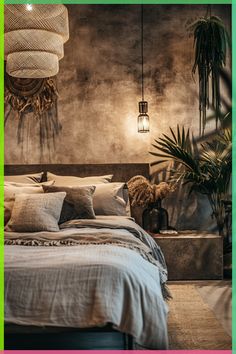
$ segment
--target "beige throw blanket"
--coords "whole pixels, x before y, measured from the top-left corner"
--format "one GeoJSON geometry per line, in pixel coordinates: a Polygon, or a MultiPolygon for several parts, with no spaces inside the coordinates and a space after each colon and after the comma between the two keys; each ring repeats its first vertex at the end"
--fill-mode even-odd
{"type": "Polygon", "coordinates": [[[61,234],[59,235],[48,234],[44,235],[39,234],[33,236],[33,238],[31,234],[22,234],[20,239],[18,235],[12,235],[10,239],[8,234],[5,240],[5,245],[41,246],[63,246],[86,245],[113,245],[122,247],[130,249],[135,251],[139,253],[143,258],[147,260],[158,267],[158,263],[151,254],[151,249],[147,246],[141,241],[132,235],[121,235],[123,234],[116,235],[109,233],[102,232],[98,234],[90,234],[74,233],[73,236],[69,236],[61,234]]]}

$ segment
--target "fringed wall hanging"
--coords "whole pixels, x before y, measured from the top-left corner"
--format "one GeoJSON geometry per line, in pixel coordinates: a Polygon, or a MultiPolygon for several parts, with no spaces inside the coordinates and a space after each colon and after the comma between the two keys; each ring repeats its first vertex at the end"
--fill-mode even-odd
{"type": "Polygon", "coordinates": [[[32,124],[39,124],[39,130],[38,141],[42,155],[46,150],[49,151],[54,146],[56,135],[61,131],[61,125],[58,119],[57,108],[57,102],[58,94],[55,77],[40,79],[31,79],[13,78],[5,72],[5,103],[11,109],[5,110],[5,125],[10,117],[10,113],[12,109],[17,112],[18,122],[17,138],[18,144],[24,144],[25,129],[28,137],[27,129],[28,131],[31,127],[25,124],[25,119],[27,114],[32,113],[35,118],[31,120],[32,124]]]}

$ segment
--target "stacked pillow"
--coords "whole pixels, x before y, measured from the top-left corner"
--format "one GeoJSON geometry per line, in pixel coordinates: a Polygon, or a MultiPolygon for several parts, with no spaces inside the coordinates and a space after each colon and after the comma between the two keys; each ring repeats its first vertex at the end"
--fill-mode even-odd
{"type": "Polygon", "coordinates": [[[10,219],[5,229],[8,231],[23,232],[51,231],[59,231],[58,223],[60,216],[64,199],[66,195],[66,192],[55,193],[46,195],[41,193],[36,196],[35,194],[27,194],[21,193],[16,196],[10,219]]]}
{"type": "Polygon", "coordinates": [[[23,193],[31,194],[38,193],[42,193],[43,191],[42,187],[39,183],[41,182],[43,176],[43,172],[40,173],[21,175],[4,176],[4,225],[6,225],[10,219],[16,195],[23,193]]]}
{"type": "MultiPolygon", "coordinates": [[[[6,224],[10,219],[15,200],[15,197],[19,194],[34,194],[43,193],[43,189],[41,184],[37,183],[33,184],[25,183],[5,182],[4,183],[4,224],[6,224]]],[[[50,182],[48,183],[52,183],[54,182],[50,182]]]]}
{"type": "Polygon", "coordinates": [[[50,193],[65,192],[66,196],[63,204],[59,221],[59,224],[67,221],[80,218],[87,219],[95,219],[95,215],[93,207],[93,194],[95,190],[95,186],[82,186],[78,187],[62,186],[48,186],[44,185],[43,188],[45,193],[50,193]]]}
{"type": "Polygon", "coordinates": [[[60,176],[47,172],[47,177],[48,181],[54,181],[54,186],[73,186],[75,187],[92,185],[96,187],[93,197],[93,206],[95,215],[114,215],[123,216],[127,215],[127,207],[129,199],[125,183],[119,182],[111,182],[113,175],[98,176],[86,177],[83,178],[71,176],[60,176]]]}
{"type": "Polygon", "coordinates": [[[6,176],[4,185],[5,195],[5,229],[9,231],[25,232],[44,231],[59,231],[58,225],[69,220],[82,218],[89,219],[94,219],[98,215],[118,215],[123,216],[127,215],[127,207],[129,210],[129,203],[128,192],[125,183],[116,182],[111,183],[112,175],[86,177],[82,178],[73,176],[59,176],[48,172],[48,182],[40,183],[43,173],[30,175],[12,176],[6,176]],[[32,183],[25,183],[30,180],[32,183]]]}
{"type": "Polygon", "coordinates": [[[47,172],[47,181],[54,181],[55,185],[66,186],[71,186],[86,185],[90,185],[107,183],[111,182],[113,175],[95,176],[83,177],[68,176],[56,175],[49,172],[47,172]]]}
{"type": "Polygon", "coordinates": [[[32,174],[22,175],[4,176],[4,182],[8,182],[23,183],[39,183],[42,181],[43,173],[44,172],[41,172],[39,173],[32,174]]]}

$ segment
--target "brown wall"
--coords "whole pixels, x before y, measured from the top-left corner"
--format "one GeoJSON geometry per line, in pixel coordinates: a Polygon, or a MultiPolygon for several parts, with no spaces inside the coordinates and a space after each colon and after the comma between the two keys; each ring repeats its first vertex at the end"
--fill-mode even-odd
{"type": "MultiPolygon", "coordinates": [[[[144,49],[145,71],[145,97],[149,102],[151,130],[150,134],[137,133],[138,102],[140,98],[140,5],[68,5],[70,26],[70,39],[65,45],[65,56],[60,62],[60,70],[58,76],[58,86],[60,97],[58,104],[58,114],[63,128],[56,142],[55,152],[41,156],[38,141],[38,124],[30,114],[25,123],[30,129],[22,147],[18,147],[16,137],[18,120],[14,112],[10,115],[5,128],[5,162],[9,164],[20,163],[99,163],[132,162],[149,162],[153,158],[148,154],[151,142],[163,132],[168,132],[168,127],[178,124],[198,129],[198,115],[197,84],[193,81],[191,70],[193,59],[193,43],[186,31],[186,21],[206,13],[206,5],[144,5],[144,49]]],[[[219,15],[229,24],[230,18],[230,6],[216,6],[212,7],[212,13],[219,15]]]]}

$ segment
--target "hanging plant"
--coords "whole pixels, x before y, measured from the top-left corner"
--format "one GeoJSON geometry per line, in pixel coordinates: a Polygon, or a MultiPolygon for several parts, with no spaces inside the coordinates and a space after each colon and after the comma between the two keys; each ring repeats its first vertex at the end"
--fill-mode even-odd
{"type": "Polygon", "coordinates": [[[199,126],[200,134],[203,136],[207,120],[206,115],[207,110],[211,106],[215,112],[216,124],[216,128],[218,125],[218,121],[220,118],[220,108],[221,104],[220,91],[220,73],[222,69],[226,64],[227,45],[229,42],[229,36],[222,21],[219,17],[213,16],[207,14],[206,17],[202,17],[192,23],[188,28],[193,32],[194,40],[195,58],[192,70],[193,74],[198,70],[199,82],[199,101],[200,121],[199,126]]]}

